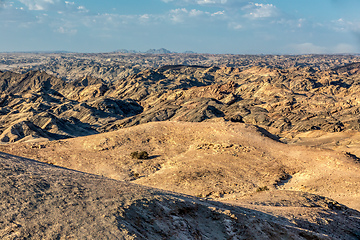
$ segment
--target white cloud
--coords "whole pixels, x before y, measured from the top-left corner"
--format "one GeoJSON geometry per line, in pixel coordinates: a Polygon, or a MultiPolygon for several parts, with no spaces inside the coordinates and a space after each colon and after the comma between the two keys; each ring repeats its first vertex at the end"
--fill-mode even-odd
{"type": "Polygon", "coordinates": [[[190,11],[185,8],[178,8],[180,9],[175,9],[170,11],[169,15],[171,20],[174,22],[179,23],[183,22],[187,19],[191,17],[198,17],[206,13],[200,10],[193,9],[191,10],[190,11]]]}
{"type": "Polygon", "coordinates": [[[56,32],[63,34],[69,34],[73,35],[77,33],[77,30],[75,29],[69,29],[65,26],[62,26],[58,28],[57,27],[56,32]]]}
{"type": "Polygon", "coordinates": [[[265,18],[275,17],[279,15],[279,12],[275,5],[271,4],[249,3],[251,4],[249,4],[242,8],[242,10],[248,12],[245,14],[245,18],[246,17],[254,19],[265,18]]]}
{"type": "Polygon", "coordinates": [[[55,11],[59,13],[60,14],[75,13],[79,14],[80,13],[86,13],[90,11],[88,10],[87,10],[85,6],[79,5],[74,2],[70,1],[56,0],[17,0],[20,2],[29,10],[32,11],[55,11]]]}
{"type": "Polygon", "coordinates": [[[235,22],[232,22],[228,24],[229,28],[231,29],[238,30],[243,29],[243,25],[235,22]]]}
{"type": "Polygon", "coordinates": [[[88,8],[87,10],[85,6],[78,6],[77,8],[79,11],[80,12],[86,13],[89,12],[88,8]]]}
{"type": "Polygon", "coordinates": [[[15,6],[14,2],[7,1],[3,3],[2,8],[0,7],[1,12],[0,15],[0,27],[19,28],[28,28],[32,27],[36,24],[38,23],[38,18],[32,14],[31,15],[28,11],[21,7],[15,6]]]}
{"type": "Polygon", "coordinates": [[[175,9],[170,11],[170,19],[174,22],[183,22],[185,18],[188,14],[188,10],[186,8],[183,8],[179,9],[175,9]]]}
{"type": "Polygon", "coordinates": [[[166,21],[168,17],[172,22],[178,23],[182,23],[186,21],[187,20],[196,18],[198,22],[196,23],[198,23],[202,20],[208,21],[206,20],[220,19],[226,17],[225,11],[220,11],[213,13],[196,9],[193,9],[189,10],[185,8],[179,8],[177,9],[170,10],[170,11],[167,17],[165,17],[165,21],[166,21]]]}
{"type": "Polygon", "coordinates": [[[33,10],[37,11],[42,10],[47,10],[51,8],[53,6],[60,3],[60,0],[19,0],[20,2],[26,6],[29,10],[33,10]]]}
{"type": "Polygon", "coordinates": [[[304,18],[297,19],[287,18],[281,17],[283,18],[277,18],[272,21],[270,21],[271,24],[275,24],[280,25],[284,29],[286,29],[292,32],[295,32],[300,30],[303,29],[315,27],[316,25],[313,24],[306,19],[304,18]]]}
{"type": "Polygon", "coordinates": [[[200,16],[204,14],[204,12],[200,10],[193,9],[189,12],[189,16],[191,17],[195,17],[200,16]]]}
{"type": "Polygon", "coordinates": [[[149,20],[150,19],[150,15],[148,14],[143,14],[145,15],[141,15],[140,18],[140,19],[145,20],[149,20]]]}
{"type": "Polygon", "coordinates": [[[13,3],[12,2],[8,2],[2,1],[0,0],[0,10],[3,9],[5,9],[13,7],[13,3]]]}
{"type": "Polygon", "coordinates": [[[229,2],[226,0],[197,0],[196,3],[199,4],[225,4],[229,2]]]}
{"type": "Polygon", "coordinates": [[[302,28],[307,21],[306,19],[302,18],[301,18],[297,20],[297,26],[298,28],[302,28]]]}
{"type": "Polygon", "coordinates": [[[11,25],[7,23],[7,26],[24,27],[28,28],[32,27],[35,29],[43,29],[47,28],[52,30],[54,32],[64,34],[69,34],[73,35],[77,33],[80,28],[85,26],[81,23],[89,11],[83,6],[79,5],[72,1],[56,0],[19,0],[4,11],[2,15],[7,15],[8,22],[11,21],[11,25]],[[11,18],[8,17],[11,14],[11,18]]]}
{"type": "Polygon", "coordinates": [[[81,19],[80,18],[79,24],[81,24],[87,28],[101,32],[108,31],[114,32],[114,31],[130,26],[135,27],[141,25],[155,24],[158,21],[159,17],[154,15],[149,14],[137,15],[123,15],[106,13],[104,14],[92,15],[88,15],[81,19]]]}
{"type": "Polygon", "coordinates": [[[217,11],[219,12],[212,13],[211,16],[220,16],[225,15],[225,11],[217,11]]]}
{"type": "Polygon", "coordinates": [[[219,5],[226,6],[235,5],[239,3],[248,2],[248,0],[162,0],[163,2],[168,3],[172,3],[180,5],[188,5],[192,4],[205,5],[219,5]]]}
{"type": "Polygon", "coordinates": [[[330,28],[338,32],[360,32],[360,22],[358,21],[349,21],[342,18],[335,20],[330,22],[330,28]]]}
{"type": "MultiPolygon", "coordinates": [[[[219,2],[219,0],[161,0],[166,3],[167,3],[171,2],[183,4],[185,3],[190,4],[213,4],[217,2],[219,2]]],[[[226,0],[225,1],[226,3],[226,0]]]]}

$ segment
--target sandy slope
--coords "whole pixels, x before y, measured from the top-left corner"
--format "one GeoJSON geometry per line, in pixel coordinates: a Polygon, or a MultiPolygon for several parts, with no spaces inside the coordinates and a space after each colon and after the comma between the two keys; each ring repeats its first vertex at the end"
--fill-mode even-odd
{"type": "Polygon", "coordinates": [[[335,237],[346,239],[356,239],[358,233],[355,229],[360,227],[360,214],[350,209],[311,207],[312,215],[318,217],[325,213],[327,222],[316,224],[308,220],[297,221],[290,221],[285,218],[237,206],[225,205],[217,202],[203,201],[190,197],[87,174],[1,153],[0,158],[0,207],[1,211],[0,220],[0,239],[331,239],[335,237]],[[334,225],[333,222],[341,223],[341,228],[336,229],[326,228],[327,224],[334,225]]]}
{"type": "Polygon", "coordinates": [[[250,125],[235,123],[222,122],[210,123],[159,122],[146,124],[113,132],[86,137],[43,143],[25,143],[0,146],[0,150],[12,154],[26,157],[77,170],[105,176],[120,180],[133,181],[140,184],[202,197],[227,200],[234,200],[255,192],[260,188],[266,186],[272,190],[294,190],[317,194],[331,198],[352,208],[359,210],[360,178],[359,174],[360,166],[358,161],[346,153],[312,147],[287,145],[273,140],[261,133],[262,130],[250,125]],[[144,150],[149,152],[151,158],[146,160],[131,159],[130,152],[144,150]]]}

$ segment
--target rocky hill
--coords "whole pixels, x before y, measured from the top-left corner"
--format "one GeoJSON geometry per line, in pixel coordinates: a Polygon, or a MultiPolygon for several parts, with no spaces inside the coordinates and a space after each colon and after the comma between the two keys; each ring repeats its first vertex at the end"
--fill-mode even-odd
{"type": "Polygon", "coordinates": [[[111,83],[106,83],[101,79],[84,77],[71,82],[67,82],[42,72],[31,72],[20,74],[7,71],[0,73],[0,84],[2,92],[0,104],[1,142],[18,141],[28,136],[55,139],[87,135],[101,132],[105,132],[149,122],[170,120],[177,121],[198,122],[215,120],[220,121],[243,122],[261,127],[283,141],[290,141],[300,133],[316,130],[327,132],[338,132],[350,130],[358,131],[360,127],[357,115],[359,111],[359,100],[358,96],[360,75],[356,72],[356,65],[324,71],[317,71],[311,68],[297,68],[283,69],[254,67],[243,71],[237,68],[172,65],[144,71],[111,83]]]}

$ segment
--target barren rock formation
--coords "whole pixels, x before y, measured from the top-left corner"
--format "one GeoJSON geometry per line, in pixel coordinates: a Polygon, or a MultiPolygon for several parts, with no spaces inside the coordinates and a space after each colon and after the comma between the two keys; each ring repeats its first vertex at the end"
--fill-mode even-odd
{"type": "MultiPolygon", "coordinates": [[[[144,71],[110,84],[98,79],[87,77],[68,83],[42,72],[30,72],[22,75],[9,72],[0,73],[2,93],[0,114],[2,114],[2,133],[11,127],[8,123],[12,124],[16,121],[28,121],[45,130],[45,135],[39,132],[40,136],[48,136],[52,139],[85,135],[108,131],[154,121],[172,120],[198,122],[220,117],[235,122],[243,122],[260,126],[287,142],[299,133],[314,130],[322,130],[328,132],[337,132],[347,130],[359,130],[360,122],[356,115],[359,111],[359,100],[357,94],[359,90],[359,77],[353,65],[352,70],[346,71],[347,67],[324,71],[317,71],[311,68],[274,69],[255,67],[243,71],[235,68],[226,68],[191,66],[165,66],[157,69],[144,71]],[[72,133],[68,128],[79,128],[72,133]]],[[[3,136],[3,142],[10,138],[3,136]]]]}
{"type": "Polygon", "coordinates": [[[43,72],[29,72],[25,74],[18,74],[10,72],[0,73],[0,87],[2,91],[0,98],[0,142],[10,142],[35,139],[39,138],[52,140],[86,135],[98,133],[103,126],[111,122],[142,112],[142,107],[133,100],[129,99],[120,100],[116,99],[103,97],[104,93],[108,88],[101,80],[88,78],[80,79],[71,83],[67,83],[60,79],[51,76],[43,72]]]}

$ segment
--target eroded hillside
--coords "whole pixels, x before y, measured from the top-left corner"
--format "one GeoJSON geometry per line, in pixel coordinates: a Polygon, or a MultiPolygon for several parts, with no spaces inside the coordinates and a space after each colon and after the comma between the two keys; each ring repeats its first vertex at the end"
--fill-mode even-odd
{"type": "Polygon", "coordinates": [[[284,69],[253,67],[246,70],[231,67],[167,66],[144,71],[109,84],[98,78],[84,77],[71,82],[67,82],[42,72],[30,72],[23,74],[8,72],[0,73],[0,81],[2,92],[0,104],[1,122],[0,137],[1,142],[12,142],[34,138],[45,138],[49,140],[88,135],[101,132],[105,132],[149,122],[170,120],[175,121],[200,122],[214,119],[235,122],[242,122],[262,127],[285,142],[290,141],[300,133],[317,130],[327,132],[358,131],[360,127],[357,115],[359,111],[359,78],[358,67],[356,64],[332,70],[320,71],[309,68],[294,68],[284,69]]]}

